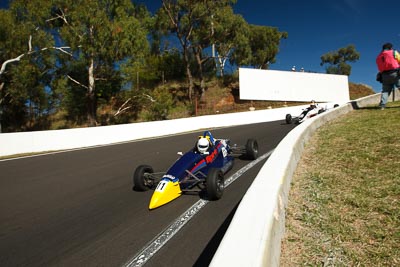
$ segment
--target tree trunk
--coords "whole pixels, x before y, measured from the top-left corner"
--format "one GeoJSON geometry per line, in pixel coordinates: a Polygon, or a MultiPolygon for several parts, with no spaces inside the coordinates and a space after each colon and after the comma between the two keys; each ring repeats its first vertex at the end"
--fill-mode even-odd
{"type": "Polygon", "coordinates": [[[92,57],[90,64],[88,72],[89,85],[87,90],[87,114],[89,126],[97,126],[97,102],[95,90],[94,68],[94,61],[92,57]]]}
{"type": "Polygon", "coordinates": [[[219,65],[218,63],[220,75],[222,77],[224,77],[224,70],[225,66],[226,58],[222,58],[218,57],[218,59],[219,65]]]}
{"type": "Polygon", "coordinates": [[[191,73],[189,60],[188,56],[188,52],[186,48],[184,51],[184,62],[186,66],[186,73],[188,80],[189,83],[188,94],[189,101],[192,102],[193,87],[194,87],[193,77],[191,73]]]}
{"type": "Polygon", "coordinates": [[[202,49],[198,48],[200,49],[193,49],[195,55],[199,70],[199,76],[201,92],[200,93],[200,100],[203,96],[205,91],[205,84],[203,72],[202,63],[201,53],[202,49]]]}

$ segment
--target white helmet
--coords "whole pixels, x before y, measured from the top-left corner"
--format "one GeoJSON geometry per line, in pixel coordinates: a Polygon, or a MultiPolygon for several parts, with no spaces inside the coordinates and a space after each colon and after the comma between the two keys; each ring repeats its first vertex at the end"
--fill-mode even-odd
{"type": "Polygon", "coordinates": [[[203,154],[204,153],[208,150],[209,146],[209,142],[207,138],[202,137],[202,138],[199,139],[197,143],[197,148],[199,152],[203,154]]]}

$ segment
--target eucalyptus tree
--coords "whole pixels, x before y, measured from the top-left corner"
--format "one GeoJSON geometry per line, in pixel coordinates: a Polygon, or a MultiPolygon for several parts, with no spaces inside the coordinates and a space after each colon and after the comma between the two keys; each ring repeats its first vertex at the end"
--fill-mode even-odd
{"type": "MultiPolygon", "coordinates": [[[[12,17],[7,14],[1,16],[2,21],[0,31],[7,33],[12,37],[7,39],[6,34],[2,35],[4,43],[2,54],[2,63],[0,71],[2,101],[4,105],[4,95],[11,95],[9,90],[5,93],[6,82],[12,74],[12,66],[17,66],[25,71],[27,77],[32,77],[33,71],[28,72],[28,68],[24,68],[23,61],[29,59],[34,63],[41,68],[41,74],[60,73],[60,69],[70,71],[64,74],[68,82],[57,82],[53,79],[48,79],[52,85],[60,85],[64,88],[78,87],[86,93],[84,98],[88,122],[92,125],[97,125],[97,99],[99,95],[99,88],[110,87],[104,83],[115,81],[115,67],[120,61],[125,61],[129,58],[140,58],[148,51],[147,30],[149,14],[143,6],[136,6],[129,0],[82,0],[78,1],[70,0],[52,0],[48,1],[34,0],[14,0],[11,4],[12,17]],[[51,64],[53,69],[48,69],[48,58],[38,59],[49,51],[58,51],[58,59],[51,64]],[[73,61],[84,63],[82,71],[86,75],[72,75],[73,61]],[[60,64],[64,64],[71,67],[65,67],[60,64]],[[12,20],[17,17],[17,21],[12,20]]],[[[23,89],[32,88],[33,83],[21,78],[23,73],[20,69],[18,75],[19,87],[14,86],[20,95],[23,94],[23,89]],[[24,85],[20,81],[25,81],[24,85]]],[[[26,104],[26,100],[19,101],[26,104]]]]}
{"type": "Polygon", "coordinates": [[[200,83],[200,87],[204,90],[203,64],[212,57],[204,54],[204,49],[211,47],[213,35],[213,23],[215,23],[214,14],[220,9],[235,3],[235,0],[205,0],[201,1],[181,0],[162,0],[162,7],[157,13],[157,23],[158,27],[168,33],[176,36],[179,42],[185,66],[188,83],[188,98],[192,100],[194,85],[193,71],[191,68],[191,60],[193,56],[197,65],[200,83]]]}
{"type": "MultiPolygon", "coordinates": [[[[46,21],[60,39],[62,43],[70,48],[71,60],[85,61],[85,77],[74,77],[68,74],[66,76],[72,84],[86,91],[85,95],[87,110],[87,117],[89,125],[94,126],[98,124],[97,119],[97,100],[98,96],[97,83],[102,83],[110,79],[109,72],[111,67],[120,62],[129,58],[141,58],[148,50],[148,42],[146,36],[148,32],[146,26],[149,15],[146,10],[141,7],[136,6],[129,0],[54,0],[46,7],[49,8],[49,16],[46,21]]],[[[43,1],[35,0],[39,2],[43,1]]]]}
{"type": "Polygon", "coordinates": [[[276,62],[276,55],[278,54],[280,41],[282,39],[286,39],[288,36],[287,32],[280,32],[277,28],[268,26],[250,25],[250,30],[249,41],[251,53],[251,57],[247,60],[244,60],[242,63],[261,69],[268,69],[269,65],[276,62]]]}
{"type": "Polygon", "coordinates": [[[36,24],[32,15],[28,9],[36,7],[29,2],[21,3],[23,1],[13,1],[9,10],[0,10],[0,60],[1,64],[0,71],[0,123],[4,125],[6,130],[11,131],[15,131],[27,129],[32,129],[38,121],[42,120],[42,118],[49,108],[50,98],[46,88],[50,83],[52,78],[52,69],[55,61],[51,50],[55,47],[52,36],[36,24]]]}
{"type": "Polygon", "coordinates": [[[233,10],[231,6],[226,6],[217,10],[213,14],[212,26],[213,34],[212,38],[213,52],[215,47],[215,54],[214,59],[220,76],[224,75],[226,63],[228,61],[233,65],[240,65],[250,57],[251,53],[249,42],[249,25],[240,14],[234,14],[233,10]]]}
{"type": "Polygon", "coordinates": [[[194,27],[193,22],[194,21],[192,9],[193,9],[188,1],[166,0],[162,0],[162,8],[158,10],[157,15],[157,25],[167,36],[169,32],[170,33],[176,35],[177,38],[181,47],[181,51],[183,56],[183,60],[185,67],[186,74],[188,81],[188,98],[191,100],[194,84],[192,73],[190,66],[190,49],[193,27],[194,27]]]}
{"type": "MultiPolygon", "coordinates": [[[[215,53],[210,54],[205,52],[205,49],[215,46],[215,40],[223,40],[217,35],[222,33],[215,30],[216,25],[220,25],[222,24],[225,29],[229,29],[225,22],[227,21],[224,17],[234,17],[232,5],[236,3],[236,0],[210,0],[208,1],[201,1],[197,2],[193,9],[193,14],[196,19],[194,28],[193,29],[192,42],[191,46],[195,59],[197,63],[200,83],[201,93],[204,93],[205,87],[203,64],[207,63],[211,59],[215,59],[215,53]]],[[[232,36],[224,36],[229,38],[223,41],[228,42],[232,40],[232,36]]],[[[238,27],[241,27],[239,23],[238,27]]]]}
{"type": "Polygon", "coordinates": [[[341,48],[336,51],[332,51],[325,54],[321,56],[321,61],[320,65],[328,64],[329,65],[326,69],[326,74],[337,74],[350,76],[351,72],[351,66],[346,62],[356,62],[360,58],[360,54],[356,49],[354,45],[351,44],[346,47],[341,48]]]}

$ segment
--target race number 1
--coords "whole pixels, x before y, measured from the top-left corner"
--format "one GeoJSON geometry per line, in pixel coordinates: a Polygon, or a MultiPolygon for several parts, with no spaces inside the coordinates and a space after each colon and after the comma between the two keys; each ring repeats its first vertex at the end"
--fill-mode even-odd
{"type": "Polygon", "coordinates": [[[163,192],[166,187],[166,186],[168,182],[166,181],[160,181],[155,191],[162,192],[163,192]]]}

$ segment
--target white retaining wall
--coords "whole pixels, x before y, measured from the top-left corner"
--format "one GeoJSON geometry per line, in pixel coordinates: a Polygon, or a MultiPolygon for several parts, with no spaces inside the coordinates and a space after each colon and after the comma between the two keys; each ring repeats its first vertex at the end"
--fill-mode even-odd
{"type": "Polygon", "coordinates": [[[298,113],[300,108],[305,106],[291,107],[226,114],[195,117],[171,120],[148,122],[127,124],[121,125],[71,129],[30,132],[12,133],[6,133],[0,134],[0,156],[8,156],[18,154],[31,153],[72,149],[124,142],[146,138],[156,137],[209,128],[249,124],[284,119],[285,113],[298,113]]]}
{"type": "Polygon", "coordinates": [[[318,73],[270,70],[246,68],[239,68],[240,99],[255,100],[293,101],[309,101],[313,99],[318,102],[328,102],[345,103],[349,102],[349,87],[347,75],[337,75],[318,73]]]}
{"type": "MultiPolygon", "coordinates": [[[[306,143],[316,130],[325,123],[351,111],[355,108],[360,108],[371,105],[378,105],[380,98],[380,93],[362,98],[326,112],[306,121],[295,128],[281,141],[260,171],[243,198],[221,243],[210,265],[211,267],[228,266],[232,267],[239,266],[279,266],[281,243],[285,227],[285,209],[287,205],[291,179],[306,143]]],[[[400,100],[398,89],[396,95],[396,100],[400,100]]]]}

